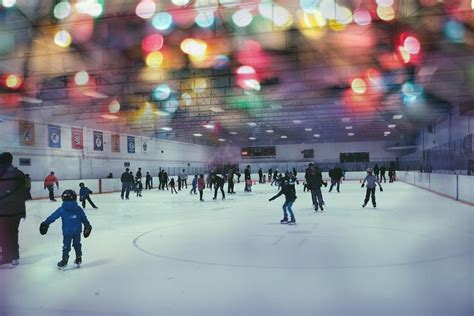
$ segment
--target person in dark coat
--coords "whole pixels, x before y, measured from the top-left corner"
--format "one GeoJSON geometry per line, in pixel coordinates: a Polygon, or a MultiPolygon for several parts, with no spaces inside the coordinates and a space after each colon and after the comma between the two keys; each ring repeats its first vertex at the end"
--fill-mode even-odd
{"type": "Polygon", "coordinates": [[[26,196],[26,200],[32,200],[31,192],[32,182],[32,181],[29,174],[25,174],[25,180],[26,196]]]}
{"type": "Polygon", "coordinates": [[[121,196],[122,200],[124,199],[124,195],[125,193],[125,197],[128,201],[129,197],[130,191],[132,187],[134,180],[133,176],[130,174],[129,169],[130,168],[126,168],[124,173],[122,174],[121,179],[122,187],[121,196]]]}
{"type": "Polygon", "coordinates": [[[379,164],[375,164],[374,169],[373,167],[373,172],[378,179],[379,177],[379,175],[381,170],[379,166],[377,165],[379,164]]]}
{"type": "Polygon", "coordinates": [[[285,195],[285,202],[282,207],[283,208],[283,212],[284,218],[279,222],[282,224],[296,224],[295,216],[292,210],[292,206],[296,199],[296,192],[294,183],[295,183],[294,179],[289,178],[285,177],[281,185],[281,189],[279,193],[268,200],[271,201],[277,198],[282,195],[285,195]],[[288,212],[290,215],[290,221],[288,221],[288,212]]]}
{"type": "Polygon", "coordinates": [[[26,211],[25,202],[26,198],[25,175],[15,167],[12,166],[13,156],[9,153],[5,152],[0,155],[0,246],[2,250],[0,253],[0,265],[6,265],[15,266],[19,264],[19,247],[18,240],[19,226],[21,218],[26,218],[26,211]]]}
{"type": "Polygon", "coordinates": [[[341,180],[343,177],[343,173],[342,169],[338,166],[337,166],[329,170],[329,176],[331,180],[331,185],[329,191],[330,193],[335,185],[336,185],[337,192],[340,192],[340,184],[341,180]]]}
{"type": "Polygon", "coordinates": [[[258,172],[259,178],[259,183],[262,184],[263,182],[263,171],[261,167],[258,172]]]}
{"type": "Polygon", "coordinates": [[[224,186],[225,182],[223,178],[212,173],[211,180],[214,186],[214,195],[213,200],[216,200],[218,192],[220,189],[222,196],[223,201],[225,198],[224,186]]]}
{"type": "Polygon", "coordinates": [[[169,180],[168,173],[165,171],[164,171],[162,176],[163,184],[162,190],[164,190],[166,187],[166,190],[169,190],[168,185],[168,178],[169,180]]]}
{"type": "Polygon", "coordinates": [[[169,180],[169,185],[171,189],[171,193],[173,194],[174,193],[178,194],[178,192],[175,187],[175,182],[174,178],[171,178],[170,182],[169,180]]]}
{"type": "Polygon", "coordinates": [[[234,171],[232,168],[229,172],[228,177],[228,193],[231,194],[235,194],[234,189],[234,171]]]}
{"type": "Polygon", "coordinates": [[[80,187],[79,196],[82,203],[82,207],[85,208],[86,206],[86,201],[88,201],[93,208],[96,209],[97,209],[97,207],[93,202],[90,197],[90,194],[94,193],[89,189],[89,188],[85,186],[85,184],[81,182],[79,185],[80,187]]]}
{"type": "Polygon", "coordinates": [[[327,182],[323,181],[322,174],[319,168],[315,165],[311,165],[309,169],[309,173],[307,176],[307,185],[311,192],[313,205],[314,205],[314,209],[317,213],[319,207],[323,212],[324,201],[322,195],[321,189],[322,185],[327,186],[327,182]]]}
{"type": "MultiPolygon", "coordinates": [[[[385,184],[386,182],[386,176],[385,178],[386,169],[385,165],[382,165],[380,169],[380,178],[379,180],[381,183],[383,178],[384,182],[385,184]]],[[[377,177],[379,176],[377,175],[376,175],[377,177]]]]}
{"type": "Polygon", "coordinates": [[[149,172],[146,172],[145,186],[145,190],[151,190],[153,188],[153,184],[152,183],[153,179],[151,175],[150,176],[149,172]]]}
{"type": "Polygon", "coordinates": [[[247,165],[245,170],[244,171],[245,188],[244,191],[247,192],[251,192],[251,170],[249,165],[247,165]]]}

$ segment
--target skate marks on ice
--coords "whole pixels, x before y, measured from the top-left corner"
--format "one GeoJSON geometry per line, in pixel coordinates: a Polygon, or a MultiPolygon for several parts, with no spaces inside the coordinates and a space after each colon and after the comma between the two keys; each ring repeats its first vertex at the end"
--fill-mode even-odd
{"type": "Polygon", "coordinates": [[[344,234],[327,231],[312,231],[304,229],[293,230],[287,226],[279,224],[286,230],[276,229],[277,225],[267,226],[271,231],[267,234],[259,233],[260,225],[246,225],[241,232],[233,226],[234,220],[220,218],[218,225],[214,222],[210,224],[202,220],[173,225],[171,231],[166,231],[171,227],[161,227],[138,235],[133,241],[133,246],[142,253],[161,259],[190,264],[249,269],[310,270],[385,268],[424,264],[471,256],[474,251],[469,245],[474,241],[470,236],[464,235],[465,239],[461,246],[437,237],[402,229],[371,226],[344,226],[341,230],[344,234]],[[387,249],[404,247],[408,246],[414,249],[420,245],[425,246],[401,258],[387,249]],[[218,227],[229,227],[229,231],[224,234],[215,233],[209,226],[218,227]],[[344,248],[351,239],[352,249],[344,248]],[[157,243],[157,235],[162,234],[161,241],[157,243]],[[432,251],[433,245],[437,245],[438,251],[432,251]],[[212,253],[205,250],[213,249],[212,253]],[[379,236],[384,236],[382,241],[379,236]],[[226,219],[232,222],[226,223],[226,219]]]}

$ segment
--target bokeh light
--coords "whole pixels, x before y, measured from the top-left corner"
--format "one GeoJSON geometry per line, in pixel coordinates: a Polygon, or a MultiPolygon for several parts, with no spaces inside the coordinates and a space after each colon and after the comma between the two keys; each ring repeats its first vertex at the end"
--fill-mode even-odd
{"type": "Polygon", "coordinates": [[[173,18],[171,14],[167,12],[161,12],[156,14],[153,18],[152,23],[153,27],[159,30],[163,31],[168,29],[172,26],[173,20],[173,18]]]}
{"type": "Polygon", "coordinates": [[[300,7],[307,13],[312,13],[316,12],[319,5],[320,0],[300,0],[300,7]]]}
{"type": "Polygon", "coordinates": [[[108,108],[110,113],[118,113],[120,110],[121,106],[118,100],[114,99],[109,104],[108,108]]]}
{"type": "Polygon", "coordinates": [[[378,6],[377,9],[377,14],[380,19],[386,21],[392,21],[395,17],[395,11],[392,6],[385,7],[387,6],[378,6]]]}
{"type": "Polygon", "coordinates": [[[7,76],[5,80],[5,86],[10,89],[17,89],[21,86],[22,82],[21,77],[17,75],[13,74],[11,74],[7,76]]]}
{"type": "Polygon", "coordinates": [[[203,93],[207,87],[207,83],[206,79],[202,78],[197,78],[192,81],[192,88],[194,92],[199,93],[203,93]]]}
{"type": "Polygon", "coordinates": [[[207,44],[203,41],[199,39],[195,39],[189,38],[183,41],[180,46],[181,50],[187,54],[188,54],[192,56],[200,57],[205,56],[207,49],[207,44]]]}
{"type": "Polygon", "coordinates": [[[162,84],[158,86],[153,90],[153,96],[155,100],[160,100],[160,101],[168,99],[171,93],[171,88],[166,84],[162,84]]]}
{"type": "Polygon", "coordinates": [[[72,42],[72,38],[70,34],[67,30],[60,30],[55,34],[54,39],[55,44],[61,47],[65,48],[70,46],[72,42]]]}
{"type": "Polygon", "coordinates": [[[3,6],[7,8],[13,7],[16,3],[16,0],[3,0],[2,3],[3,6]]]}
{"type": "Polygon", "coordinates": [[[272,20],[275,25],[279,27],[285,28],[290,26],[293,22],[293,18],[290,12],[283,7],[279,6],[275,6],[273,10],[273,15],[272,20]]]}
{"type": "Polygon", "coordinates": [[[190,0],[173,0],[171,1],[174,5],[179,6],[184,6],[189,4],[190,0]]]}
{"type": "Polygon", "coordinates": [[[160,34],[152,34],[145,37],[142,42],[142,49],[146,52],[154,52],[159,50],[163,47],[164,41],[163,36],[160,34]]]}
{"type": "Polygon", "coordinates": [[[388,7],[393,6],[394,2],[394,0],[376,0],[376,2],[379,6],[384,7],[388,7]]]}
{"type": "Polygon", "coordinates": [[[370,25],[372,21],[372,18],[370,12],[366,10],[362,9],[356,9],[353,16],[355,23],[362,26],[366,25],[370,25]]]}
{"type": "Polygon", "coordinates": [[[418,54],[420,51],[421,47],[420,43],[417,38],[416,38],[412,36],[408,36],[405,40],[404,42],[404,46],[407,51],[411,54],[418,54]]]}
{"type": "Polygon", "coordinates": [[[400,46],[398,49],[399,53],[401,58],[404,63],[409,63],[411,59],[410,53],[409,52],[404,46],[400,46]]]}
{"type": "Polygon", "coordinates": [[[252,22],[253,18],[252,14],[247,10],[243,9],[242,9],[235,12],[232,17],[232,20],[236,26],[241,27],[245,27],[249,25],[252,22]]]}
{"type": "Polygon", "coordinates": [[[97,0],[80,0],[76,2],[75,6],[76,12],[82,14],[86,14],[92,17],[99,17],[103,12],[103,5],[97,0]]]}
{"type": "Polygon", "coordinates": [[[219,2],[222,6],[230,8],[233,7],[235,7],[239,4],[240,0],[219,0],[219,2]]]}
{"type": "Polygon", "coordinates": [[[242,66],[237,69],[237,74],[242,75],[244,75],[255,74],[256,72],[254,68],[250,66],[242,66]]]}
{"type": "Polygon", "coordinates": [[[173,100],[169,100],[165,102],[164,102],[163,106],[164,110],[170,113],[172,113],[176,112],[179,107],[179,101],[177,100],[171,99],[173,100]]]}
{"type": "Polygon", "coordinates": [[[59,2],[54,8],[53,13],[56,19],[64,19],[71,15],[72,9],[71,4],[67,1],[62,1],[64,2],[59,2]]]}
{"type": "Polygon", "coordinates": [[[465,29],[464,25],[455,20],[451,19],[445,23],[443,30],[446,37],[446,38],[452,42],[457,43],[463,43],[465,39],[465,29]]]}
{"type": "Polygon", "coordinates": [[[365,81],[361,78],[356,78],[352,80],[351,86],[352,90],[356,93],[358,94],[362,94],[366,92],[367,90],[367,85],[365,81]]]}
{"type": "Polygon", "coordinates": [[[160,51],[156,51],[148,54],[146,58],[146,65],[152,68],[159,68],[163,63],[164,59],[163,55],[160,51]]]}
{"type": "Polygon", "coordinates": [[[89,75],[86,70],[85,72],[84,70],[82,71],[80,71],[75,74],[74,80],[76,84],[76,85],[80,86],[85,85],[88,83],[89,79],[89,75]]]}
{"type": "Polygon", "coordinates": [[[197,14],[195,18],[195,22],[198,26],[203,28],[207,28],[213,25],[215,20],[214,13],[215,12],[202,12],[198,14],[197,14]]]}
{"type": "Polygon", "coordinates": [[[152,0],[141,0],[143,1],[139,2],[137,6],[135,11],[137,16],[143,19],[150,19],[155,13],[156,9],[156,5],[154,1],[152,0]]]}
{"type": "Polygon", "coordinates": [[[229,63],[229,58],[225,55],[219,55],[215,57],[213,63],[213,67],[217,69],[221,69],[227,67],[229,63]]]}

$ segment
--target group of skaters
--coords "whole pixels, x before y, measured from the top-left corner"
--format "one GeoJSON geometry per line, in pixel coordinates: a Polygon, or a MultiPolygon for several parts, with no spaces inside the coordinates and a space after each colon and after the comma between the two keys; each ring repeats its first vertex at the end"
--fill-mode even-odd
{"type": "MultiPolygon", "coordinates": [[[[386,176],[387,169],[384,164],[379,167],[377,163],[373,168],[373,172],[375,176],[379,181],[380,182],[387,182],[386,176]]],[[[394,182],[396,178],[396,174],[395,167],[392,163],[388,168],[388,173],[389,181],[390,183],[394,182]]]]}

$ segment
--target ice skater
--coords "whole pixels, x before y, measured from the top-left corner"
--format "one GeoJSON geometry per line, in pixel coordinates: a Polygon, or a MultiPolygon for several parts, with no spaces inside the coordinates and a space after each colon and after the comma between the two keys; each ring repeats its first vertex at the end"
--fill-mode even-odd
{"type": "Polygon", "coordinates": [[[121,192],[121,198],[123,201],[124,197],[128,200],[129,198],[130,191],[132,187],[133,179],[133,175],[132,177],[129,171],[129,168],[126,168],[124,173],[121,176],[122,189],[121,192]]]}
{"type": "Polygon", "coordinates": [[[216,175],[217,174],[212,174],[212,178],[211,179],[214,186],[214,195],[213,200],[216,200],[217,198],[218,191],[220,190],[222,195],[222,199],[225,200],[225,196],[224,187],[225,182],[223,178],[216,175]]]}
{"type": "Polygon", "coordinates": [[[143,184],[142,183],[141,177],[137,177],[135,182],[135,186],[136,196],[138,197],[142,197],[143,184]]]}
{"type": "Polygon", "coordinates": [[[373,173],[372,169],[368,167],[367,171],[367,175],[364,180],[361,186],[362,188],[366,185],[366,194],[364,202],[362,206],[363,207],[365,207],[369,201],[370,197],[371,198],[373,207],[376,208],[376,200],[375,195],[376,185],[378,184],[379,187],[381,192],[383,192],[383,189],[378,179],[373,173]]]}
{"type": "Polygon", "coordinates": [[[95,209],[99,208],[93,203],[89,195],[93,193],[89,188],[85,186],[85,184],[81,182],[79,185],[80,186],[79,197],[81,198],[79,198],[82,204],[82,208],[85,208],[86,206],[86,201],[88,201],[91,206],[95,209]]]}
{"type": "Polygon", "coordinates": [[[321,189],[322,185],[327,186],[327,182],[323,181],[322,174],[319,168],[313,164],[310,164],[309,173],[306,178],[307,182],[307,185],[311,192],[313,205],[316,212],[320,209],[324,212],[324,205],[325,205],[322,194],[321,189]]]}
{"type": "Polygon", "coordinates": [[[227,181],[228,183],[228,194],[235,194],[234,189],[234,171],[232,168],[229,172],[227,181]]]}
{"type": "Polygon", "coordinates": [[[170,189],[171,187],[171,191],[172,195],[174,193],[178,194],[178,192],[175,187],[175,182],[174,178],[171,178],[170,182],[169,183],[170,189]]]}
{"type": "Polygon", "coordinates": [[[67,265],[71,248],[71,242],[72,242],[76,255],[75,263],[78,267],[82,262],[82,254],[81,237],[82,227],[84,224],[84,238],[86,238],[90,235],[92,228],[82,208],[77,203],[77,194],[72,190],[65,190],[61,196],[63,202],[61,207],[59,208],[46,219],[40,226],[40,232],[43,236],[47,233],[49,226],[59,218],[62,220],[63,243],[62,260],[58,262],[57,266],[62,269],[67,265]]]}
{"type": "Polygon", "coordinates": [[[329,176],[331,180],[331,185],[329,191],[330,192],[332,192],[333,187],[336,186],[336,189],[339,194],[340,190],[340,186],[341,180],[343,177],[343,173],[342,169],[338,166],[336,165],[334,168],[330,169],[329,174],[329,176]]]}
{"type": "Polygon", "coordinates": [[[203,196],[203,192],[206,186],[205,179],[204,181],[204,176],[202,173],[199,177],[198,182],[198,189],[201,203],[203,200],[204,202],[203,196]]]}
{"type": "Polygon", "coordinates": [[[192,181],[192,188],[190,192],[190,194],[197,194],[197,187],[198,179],[198,175],[195,175],[192,181]]]}
{"type": "Polygon", "coordinates": [[[292,206],[296,199],[297,198],[295,188],[295,182],[289,178],[285,178],[282,183],[281,188],[278,194],[277,194],[268,200],[272,201],[282,195],[285,195],[285,202],[282,207],[283,208],[283,212],[284,218],[279,222],[282,224],[287,224],[292,225],[296,224],[295,216],[292,210],[292,206]],[[290,221],[288,221],[288,212],[290,215],[290,221]]]}
{"type": "Polygon", "coordinates": [[[145,186],[145,190],[151,190],[153,187],[153,182],[152,184],[153,179],[149,172],[146,172],[146,177],[145,182],[146,180],[145,186]]]}

